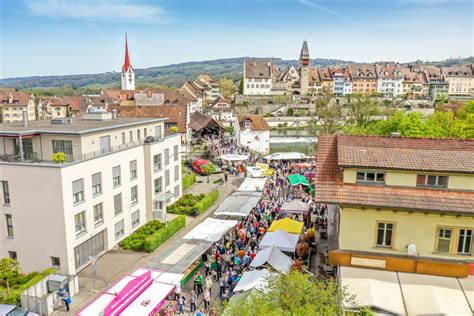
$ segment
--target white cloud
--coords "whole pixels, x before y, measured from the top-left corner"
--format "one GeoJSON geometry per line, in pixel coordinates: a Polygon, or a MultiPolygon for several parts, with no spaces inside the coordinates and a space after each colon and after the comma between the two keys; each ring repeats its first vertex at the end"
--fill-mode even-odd
{"type": "Polygon", "coordinates": [[[315,8],[333,15],[337,17],[345,20],[351,22],[353,22],[353,20],[348,17],[347,17],[332,10],[317,4],[309,0],[298,0],[298,2],[307,6],[315,8]]]}
{"type": "Polygon", "coordinates": [[[449,3],[453,3],[457,1],[455,0],[401,0],[402,5],[403,4],[407,4],[424,6],[435,5],[439,5],[449,3]]]}
{"type": "Polygon", "coordinates": [[[159,23],[163,22],[163,10],[159,7],[153,5],[142,3],[133,3],[128,0],[25,0],[25,4],[32,14],[39,16],[45,16],[53,18],[71,18],[86,21],[121,22],[152,23],[159,23]]]}

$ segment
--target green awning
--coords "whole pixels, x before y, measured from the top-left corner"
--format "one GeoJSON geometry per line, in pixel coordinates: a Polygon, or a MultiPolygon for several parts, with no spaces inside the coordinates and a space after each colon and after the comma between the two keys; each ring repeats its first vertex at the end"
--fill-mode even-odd
{"type": "Polygon", "coordinates": [[[308,181],[305,176],[298,174],[293,174],[288,177],[291,186],[300,185],[306,186],[310,190],[311,194],[314,194],[314,191],[312,187],[308,181]]]}

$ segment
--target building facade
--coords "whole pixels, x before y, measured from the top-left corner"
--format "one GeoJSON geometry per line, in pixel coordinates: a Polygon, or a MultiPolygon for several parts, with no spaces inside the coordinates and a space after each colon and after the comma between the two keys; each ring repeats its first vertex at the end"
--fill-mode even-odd
{"type": "Polygon", "coordinates": [[[34,100],[33,95],[21,92],[7,92],[5,93],[0,93],[1,100],[0,109],[0,118],[2,123],[20,122],[24,120],[24,116],[25,114],[28,121],[32,121],[36,119],[36,109],[34,100]]]}
{"type": "Polygon", "coordinates": [[[243,89],[243,95],[268,95],[272,94],[273,70],[273,66],[272,61],[268,60],[244,60],[243,89]]]}
{"type": "Polygon", "coordinates": [[[98,256],[109,250],[131,233],[151,219],[163,217],[165,206],[181,196],[181,156],[179,152],[181,143],[179,134],[164,136],[164,119],[124,118],[112,118],[116,114],[100,112],[85,113],[82,119],[31,122],[27,127],[20,123],[0,127],[0,145],[1,191],[1,256],[17,258],[25,272],[38,271],[50,267],[57,268],[60,272],[73,275],[89,264],[89,256],[98,256]],[[64,163],[53,157],[57,153],[64,153],[64,163]]]}
{"type": "Polygon", "coordinates": [[[362,94],[369,95],[377,93],[377,76],[375,68],[373,64],[350,64],[349,69],[351,74],[352,84],[352,94],[362,94]]]}
{"type": "Polygon", "coordinates": [[[338,246],[331,250],[330,259],[332,264],[385,270],[458,277],[464,278],[468,276],[470,262],[474,259],[474,146],[473,140],[435,139],[368,136],[323,136],[319,138],[317,159],[318,163],[316,201],[335,205],[339,220],[338,246]]]}
{"type": "Polygon", "coordinates": [[[445,80],[449,83],[448,96],[455,98],[470,98],[474,96],[474,76],[472,68],[465,66],[456,66],[452,67],[442,67],[441,71],[445,80]]]}
{"type": "Polygon", "coordinates": [[[403,76],[400,68],[398,64],[394,63],[384,63],[382,64],[376,64],[375,66],[377,73],[377,92],[385,97],[397,97],[402,94],[402,90],[403,76]]]}
{"type": "Polygon", "coordinates": [[[234,126],[237,144],[251,149],[257,151],[261,153],[269,153],[270,147],[270,127],[262,115],[254,115],[240,114],[235,116],[235,122],[234,126]]]}

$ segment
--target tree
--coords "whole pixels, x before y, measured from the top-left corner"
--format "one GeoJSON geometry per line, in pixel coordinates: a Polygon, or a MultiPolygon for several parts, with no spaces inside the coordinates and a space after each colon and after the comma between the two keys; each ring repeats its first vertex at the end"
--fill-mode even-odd
{"type": "Polygon", "coordinates": [[[300,273],[299,271],[293,270],[286,274],[282,274],[269,278],[267,287],[268,291],[262,292],[255,290],[249,295],[245,301],[238,304],[229,304],[224,311],[224,315],[254,316],[255,315],[343,315],[343,307],[341,302],[351,302],[355,299],[347,291],[339,286],[336,280],[318,280],[307,274],[300,273]]]}
{"type": "Polygon", "coordinates": [[[243,74],[240,78],[239,85],[239,94],[242,95],[244,94],[244,79],[243,74]]]}
{"type": "Polygon", "coordinates": [[[169,132],[172,133],[177,133],[179,132],[179,128],[176,126],[172,126],[169,128],[169,132]]]}
{"type": "Polygon", "coordinates": [[[367,96],[363,95],[356,95],[353,100],[350,104],[349,109],[349,113],[350,117],[349,121],[353,124],[358,127],[367,127],[374,119],[374,117],[380,114],[379,106],[379,102],[375,98],[371,98],[367,96]]]}
{"type": "Polygon", "coordinates": [[[230,98],[232,96],[233,92],[233,83],[232,81],[228,79],[223,78],[219,80],[219,87],[221,95],[226,99],[230,98]]]}
{"type": "Polygon", "coordinates": [[[3,258],[0,262],[0,279],[5,280],[7,285],[8,294],[10,295],[9,280],[18,276],[20,272],[20,265],[17,261],[10,258],[3,258]]]}
{"type": "Polygon", "coordinates": [[[334,102],[331,105],[331,96],[328,94],[318,97],[315,102],[315,116],[310,122],[310,128],[311,132],[315,135],[320,131],[325,134],[333,134],[337,132],[341,127],[342,121],[343,120],[342,107],[338,103],[334,102]]]}
{"type": "Polygon", "coordinates": [[[213,174],[216,172],[216,167],[211,163],[209,163],[205,165],[202,168],[203,172],[208,175],[213,174]]]}

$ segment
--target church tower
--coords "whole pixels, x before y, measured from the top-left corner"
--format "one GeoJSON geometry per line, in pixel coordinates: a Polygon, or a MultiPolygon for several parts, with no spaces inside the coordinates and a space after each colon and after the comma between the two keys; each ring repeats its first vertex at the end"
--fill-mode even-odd
{"type": "Polygon", "coordinates": [[[307,43],[307,41],[305,40],[302,47],[300,55],[300,92],[303,96],[304,95],[308,94],[309,86],[309,70],[310,60],[309,51],[307,43]]]}
{"type": "Polygon", "coordinates": [[[125,34],[125,59],[124,64],[122,67],[121,80],[121,84],[122,90],[135,90],[135,77],[134,73],[133,68],[130,62],[128,49],[127,34],[125,34]]]}

